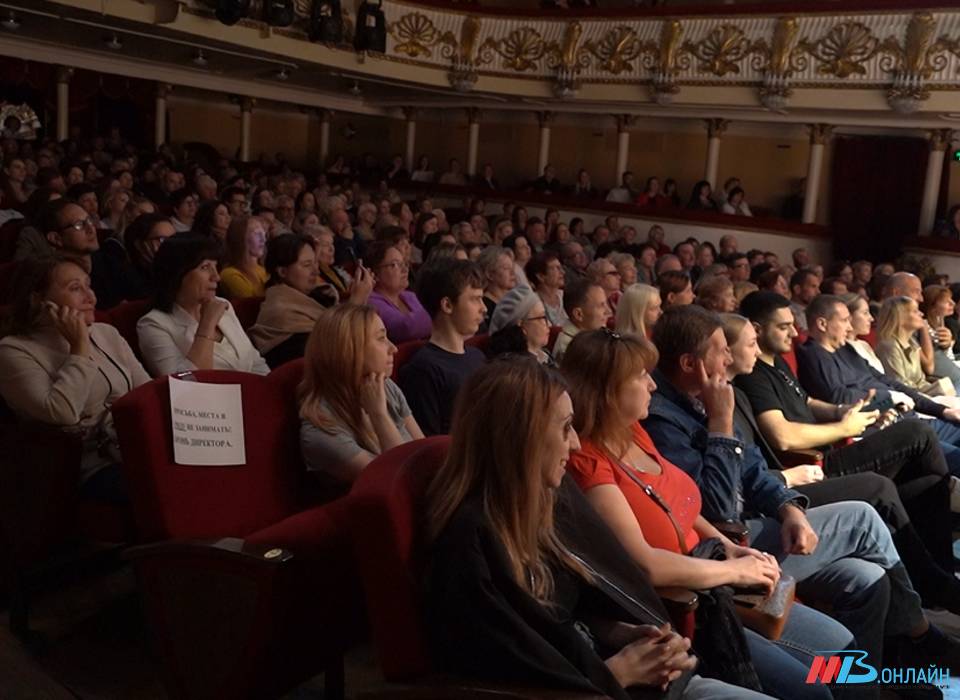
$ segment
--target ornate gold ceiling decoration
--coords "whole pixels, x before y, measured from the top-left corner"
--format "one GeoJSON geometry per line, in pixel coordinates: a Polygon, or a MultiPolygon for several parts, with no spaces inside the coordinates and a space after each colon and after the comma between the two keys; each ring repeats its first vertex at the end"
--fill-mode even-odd
{"type": "Polygon", "coordinates": [[[433,56],[433,49],[439,44],[445,47],[444,57],[452,58],[458,44],[457,40],[452,32],[440,32],[429,17],[419,12],[403,15],[399,20],[388,25],[388,31],[397,42],[394,46],[395,52],[414,58],[422,56],[429,57],[433,56]]]}
{"type": "Polygon", "coordinates": [[[751,53],[760,50],[760,46],[747,38],[744,32],[740,27],[730,24],[724,24],[716,28],[700,41],[696,42],[685,41],[681,48],[700,60],[700,70],[722,77],[729,73],[737,74],[741,72],[740,62],[751,53]]]}
{"type": "Polygon", "coordinates": [[[632,62],[640,56],[645,47],[643,42],[639,38],[636,31],[627,25],[619,25],[609,30],[597,42],[589,41],[585,44],[588,51],[598,59],[598,67],[603,71],[616,75],[632,69],[632,62]]]}
{"type": "Polygon", "coordinates": [[[865,75],[867,71],[864,64],[875,56],[881,47],[881,42],[864,23],[847,20],[831,29],[828,33],[816,40],[802,39],[799,46],[819,62],[817,73],[835,76],[842,79],[854,75],[865,75]]]}
{"type": "Polygon", "coordinates": [[[499,54],[503,59],[503,65],[508,69],[519,72],[531,71],[537,68],[538,63],[550,49],[557,45],[545,42],[539,31],[529,26],[524,26],[512,31],[505,37],[501,39],[488,38],[481,46],[479,51],[480,59],[478,63],[488,63],[493,60],[492,52],[499,54]]]}

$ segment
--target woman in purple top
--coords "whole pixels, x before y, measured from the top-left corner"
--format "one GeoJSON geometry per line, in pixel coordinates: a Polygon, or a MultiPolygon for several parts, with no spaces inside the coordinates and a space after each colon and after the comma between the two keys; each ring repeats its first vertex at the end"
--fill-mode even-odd
{"type": "Polygon", "coordinates": [[[428,338],[432,330],[431,318],[422,306],[414,293],[407,289],[409,282],[409,268],[401,252],[390,241],[378,241],[366,247],[365,259],[368,266],[375,272],[376,283],[368,303],[376,309],[386,328],[389,339],[396,345],[411,340],[428,338]]]}

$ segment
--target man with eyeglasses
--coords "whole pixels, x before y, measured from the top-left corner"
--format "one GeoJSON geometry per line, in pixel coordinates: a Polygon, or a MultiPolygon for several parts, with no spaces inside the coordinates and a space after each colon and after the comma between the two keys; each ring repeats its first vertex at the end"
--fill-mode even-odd
{"type": "Polygon", "coordinates": [[[101,255],[96,224],[84,208],[72,200],[64,198],[48,202],[40,211],[38,221],[47,241],[55,254],[65,255],[78,259],[84,266],[90,276],[91,286],[97,297],[97,309],[109,308],[124,300],[119,292],[122,287],[117,281],[108,263],[101,255]]]}
{"type": "Polygon", "coordinates": [[[240,187],[233,187],[227,189],[223,192],[221,201],[226,205],[232,218],[238,218],[249,214],[249,205],[244,190],[240,187]]]}
{"type": "Polygon", "coordinates": [[[735,283],[749,281],[751,269],[746,254],[736,251],[734,251],[722,258],[722,262],[727,265],[730,271],[730,280],[735,283]]]}

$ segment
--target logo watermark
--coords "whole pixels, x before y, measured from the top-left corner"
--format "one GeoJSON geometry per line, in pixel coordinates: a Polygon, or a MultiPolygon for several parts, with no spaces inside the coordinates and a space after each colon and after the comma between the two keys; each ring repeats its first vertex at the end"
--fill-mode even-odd
{"type": "Polygon", "coordinates": [[[879,669],[867,661],[869,653],[862,650],[835,650],[819,652],[812,662],[806,680],[806,684],[826,684],[849,685],[878,683],[887,686],[932,685],[942,690],[950,687],[950,669],[932,664],[926,667],[883,667],[879,669]]]}

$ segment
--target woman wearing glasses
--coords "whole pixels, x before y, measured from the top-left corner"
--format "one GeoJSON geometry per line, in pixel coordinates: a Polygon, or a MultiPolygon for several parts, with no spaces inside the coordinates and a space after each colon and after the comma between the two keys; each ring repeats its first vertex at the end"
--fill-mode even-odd
{"type": "Polygon", "coordinates": [[[518,285],[503,296],[496,306],[489,325],[490,339],[488,353],[490,357],[511,353],[529,353],[535,357],[539,363],[551,367],[556,367],[555,360],[546,348],[550,337],[550,327],[545,307],[539,295],[527,286],[518,285]]]}
{"type": "Polygon", "coordinates": [[[126,342],[111,325],[94,322],[95,295],[82,262],[71,257],[22,260],[13,278],[12,307],[0,345],[0,393],[10,408],[22,419],[53,425],[79,434],[84,442],[81,460],[81,494],[97,500],[119,503],[125,500],[118,464],[120,457],[110,411],[112,403],[129,391],[151,380],[126,342]]]}
{"type": "Polygon", "coordinates": [[[365,263],[375,276],[375,287],[369,298],[369,303],[377,312],[383,321],[388,336],[391,342],[398,344],[408,341],[428,338],[432,330],[431,318],[413,292],[409,290],[409,267],[401,251],[391,241],[376,241],[366,248],[365,263]]]}

